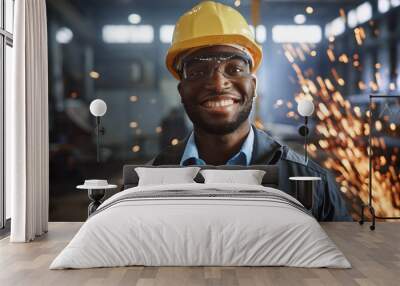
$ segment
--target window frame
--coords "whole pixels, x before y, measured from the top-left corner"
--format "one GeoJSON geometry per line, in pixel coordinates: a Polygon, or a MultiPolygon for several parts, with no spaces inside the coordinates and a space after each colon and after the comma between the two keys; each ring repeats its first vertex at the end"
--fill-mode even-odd
{"type": "MultiPolygon", "coordinates": [[[[6,46],[13,48],[13,34],[7,31],[5,26],[6,24],[6,17],[5,12],[6,5],[5,0],[0,0],[1,9],[0,34],[0,229],[7,230],[10,224],[6,222],[6,201],[5,178],[5,110],[5,100],[6,84],[5,80],[6,72],[6,52],[6,46]]],[[[13,18],[14,20],[15,12],[15,0],[11,0],[13,7],[12,11],[14,12],[13,18]]]]}

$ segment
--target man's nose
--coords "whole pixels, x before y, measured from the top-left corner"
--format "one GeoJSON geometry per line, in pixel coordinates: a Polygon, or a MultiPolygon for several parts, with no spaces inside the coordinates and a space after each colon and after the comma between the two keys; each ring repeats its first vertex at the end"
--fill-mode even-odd
{"type": "Polygon", "coordinates": [[[214,90],[217,94],[223,93],[226,90],[230,88],[231,84],[231,82],[225,77],[223,73],[219,68],[215,68],[206,84],[205,88],[214,90]]]}

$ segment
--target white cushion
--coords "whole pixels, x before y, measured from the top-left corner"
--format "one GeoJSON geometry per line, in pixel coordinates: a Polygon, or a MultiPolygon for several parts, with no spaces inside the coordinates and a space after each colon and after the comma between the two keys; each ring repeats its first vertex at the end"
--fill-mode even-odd
{"type": "Polygon", "coordinates": [[[170,168],[154,168],[138,167],[134,169],[137,173],[139,178],[138,186],[154,185],[177,184],[191,183],[195,183],[194,179],[201,168],[197,167],[192,167],[170,168]]]}
{"type": "Polygon", "coordinates": [[[206,183],[229,183],[242,184],[257,185],[261,185],[263,177],[266,172],[262,170],[223,170],[207,169],[205,170],[201,170],[200,172],[204,178],[206,183]]]}
{"type": "Polygon", "coordinates": [[[90,180],[86,180],[84,181],[84,185],[89,186],[93,186],[97,187],[102,186],[108,186],[108,184],[107,180],[103,180],[94,179],[90,180]]]}

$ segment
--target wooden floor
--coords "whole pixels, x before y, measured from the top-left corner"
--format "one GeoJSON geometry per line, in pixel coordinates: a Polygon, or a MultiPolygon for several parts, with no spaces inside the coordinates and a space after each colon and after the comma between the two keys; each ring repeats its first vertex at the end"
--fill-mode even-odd
{"type": "Polygon", "coordinates": [[[165,285],[169,286],[190,285],[252,285],[256,286],[269,285],[378,285],[386,286],[400,285],[400,223],[378,223],[377,228],[374,232],[369,230],[368,225],[360,226],[356,223],[324,223],[323,227],[350,261],[354,268],[348,270],[332,269],[313,269],[278,267],[131,267],[76,270],[48,270],[49,264],[68,242],[80,227],[82,223],[67,223],[50,223],[48,234],[31,243],[23,244],[10,244],[8,237],[0,241],[0,286],[35,285],[71,286],[80,285],[133,285],[142,286],[165,285]]]}

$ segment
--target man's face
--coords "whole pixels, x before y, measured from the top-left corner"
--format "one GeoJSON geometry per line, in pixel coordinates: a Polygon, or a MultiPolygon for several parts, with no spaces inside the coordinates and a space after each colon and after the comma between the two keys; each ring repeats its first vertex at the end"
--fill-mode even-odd
{"type": "Polygon", "coordinates": [[[250,66],[242,57],[246,57],[241,51],[233,47],[225,46],[214,46],[201,49],[187,56],[183,60],[184,64],[183,67],[184,71],[181,77],[181,81],[178,85],[178,89],[185,109],[194,126],[212,134],[225,134],[233,132],[247,120],[252,107],[253,98],[255,94],[256,80],[255,76],[250,73],[250,66]]]}

